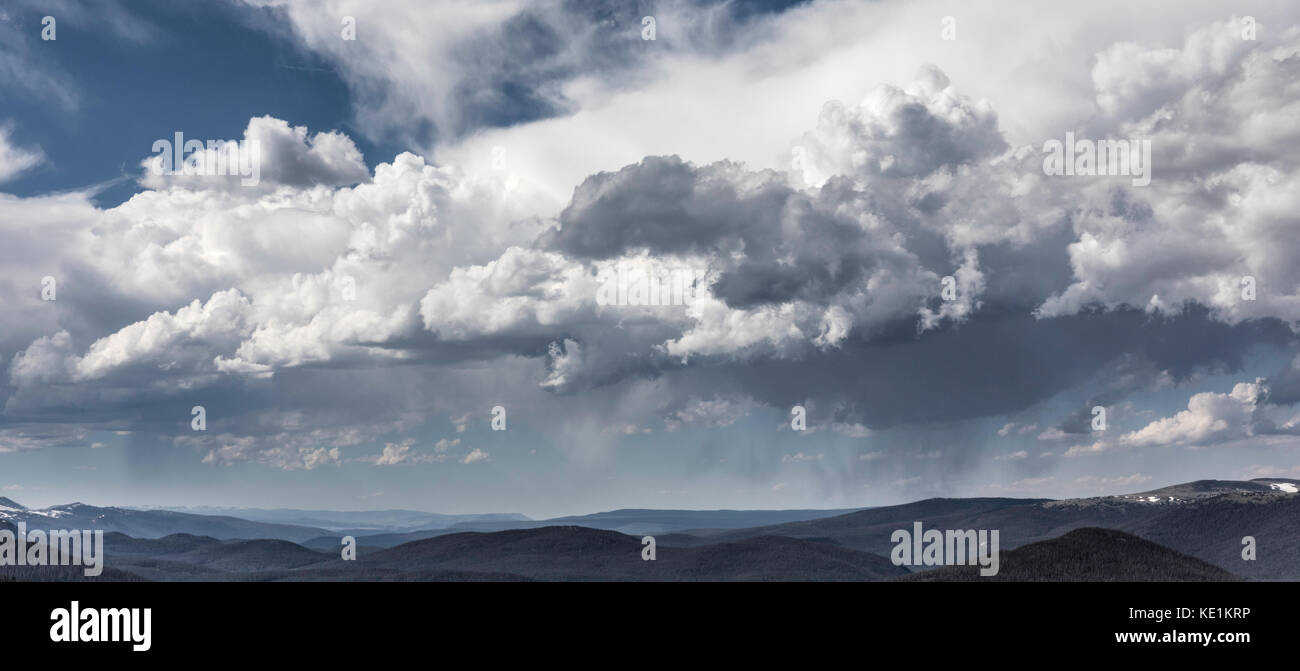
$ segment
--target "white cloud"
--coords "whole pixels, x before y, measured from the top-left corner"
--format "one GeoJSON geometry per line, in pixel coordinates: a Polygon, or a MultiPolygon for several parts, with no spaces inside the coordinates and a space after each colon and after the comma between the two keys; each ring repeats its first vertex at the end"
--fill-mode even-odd
{"type": "MultiPolygon", "coordinates": [[[[594,301],[598,271],[623,263],[649,263],[648,256],[628,255],[589,263],[531,245],[528,234],[545,230],[540,222],[509,232],[511,205],[496,206],[487,235],[472,235],[458,220],[458,200],[478,210],[484,193],[508,204],[506,193],[405,154],[377,168],[371,183],[331,190],[309,186],[358,179],[359,155],[347,137],[318,134],[266,117],[250,121],[247,138],[260,137],[271,147],[268,178],[282,191],[234,199],[219,188],[146,192],[104,215],[107,251],[93,255],[96,265],[120,287],[162,300],[208,289],[210,298],[174,311],[162,311],[92,343],[85,354],[36,367],[58,342],[40,341],[13,370],[18,384],[72,371],[72,379],[97,379],[128,366],[159,362],[173,372],[181,384],[193,384],[214,374],[259,375],[315,362],[402,358],[402,349],[375,346],[416,338],[421,325],[442,341],[535,338],[552,342],[545,388],[566,389],[610,379],[632,364],[625,353],[684,361],[700,357],[796,356],[811,348],[835,347],[853,332],[869,337],[875,329],[909,315],[920,317],[923,328],[965,318],[979,308],[986,272],[972,244],[1037,235],[1035,230],[956,221],[947,236],[959,299],[934,302],[939,276],[899,242],[905,238],[897,212],[856,212],[859,242],[879,256],[869,274],[829,295],[737,307],[720,298],[717,284],[706,285],[700,299],[681,310],[599,310],[594,301]],[[267,214],[296,224],[266,236],[267,214]],[[290,247],[307,250],[297,260],[270,253],[290,247]],[[611,333],[630,318],[647,327],[611,333]],[[339,285],[355,287],[356,301],[342,299],[339,285]],[[482,261],[465,264],[462,244],[482,261]],[[231,236],[231,218],[248,234],[231,236]],[[281,236],[318,243],[287,245],[281,236]]],[[[1022,185],[1005,177],[1036,160],[1006,153],[992,109],[958,94],[943,74],[932,67],[906,88],[879,87],[852,113],[829,107],[815,133],[805,137],[807,168],[849,175],[870,193],[886,199],[896,179],[936,194],[971,196],[978,187],[987,192],[962,208],[981,213],[981,202],[1017,194],[1022,185]],[[980,177],[997,176],[992,188],[980,177]]],[[[707,166],[696,174],[751,190],[764,179],[735,168],[707,166]]],[[[1085,229],[1071,250],[1129,243],[1085,229]]],[[[691,269],[716,264],[726,257],[664,257],[691,269]]],[[[1261,77],[1277,77],[1278,64],[1251,51],[1261,77]]],[[[1048,302],[1043,315],[1070,310],[1064,295],[1048,302]]],[[[796,221],[811,206],[793,199],[796,221]]],[[[840,212],[850,212],[861,203],[837,203],[840,212]]],[[[792,239],[786,254],[803,254],[792,239]]],[[[913,207],[909,217],[932,218],[913,207]]],[[[1031,198],[1016,207],[1037,207],[1031,198]]]]}
{"type": "MultiPolygon", "coordinates": [[[[578,112],[438,143],[436,154],[442,159],[462,165],[487,164],[494,146],[509,147],[512,164],[525,181],[553,194],[557,205],[567,198],[573,185],[591,173],[640,160],[643,156],[675,154],[702,163],[731,158],[755,168],[788,169],[794,139],[804,132],[828,99],[859,101],[879,82],[904,82],[919,68],[932,63],[978,98],[990,100],[1015,135],[1011,142],[1038,142],[1064,125],[1075,123],[1095,105],[1096,92],[1090,77],[1095,54],[1117,40],[1180,40],[1183,26],[1222,18],[1222,8],[1205,1],[1180,5],[1180,20],[1170,21],[1167,7],[1140,7],[1114,1],[1067,7],[1028,7],[1016,1],[982,3],[979,10],[963,10],[959,40],[940,41],[938,19],[952,12],[944,1],[899,3],[818,2],[798,5],[780,16],[756,21],[744,28],[728,26],[730,51],[695,54],[681,49],[657,51],[665,56],[640,63],[631,87],[613,89],[587,77],[562,89],[578,112]],[[1014,16],[1024,25],[1044,26],[1043,30],[1007,30],[1006,16],[1014,16]]],[[[660,40],[680,33],[661,17],[660,40]]],[[[311,12],[313,21],[325,23],[319,12],[311,12]]],[[[698,19],[678,24],[697,25],[707,22],[698,19]]],[[[412,55],[404,52],[393,56],[404,60],[412,55]]]]}
{"type": "MultiPolygon", "coordinates": [[[[653,64],[641,86],[624,89],[570,80],[567,91],[580,113],[444,142],[435,148],[441,167],[404,153],[366,175],[354,143],[340,133],[316,133],[267,116],[250,120],[244,138],[262,140],[264,189],[234,189],[219,180],[144,178],[152,189],[102,211],[84,196],[0,199],[0,220],[50,222],[45,239],[6,225],[0,257],[22,277],[0,291],[0,308],[14,316],[10,366],[10,409],[47,410],[116,395],[176,393],[219,383],[256,385],[289,368],[390,365],[412,361],[529,358],[527,384],[561,393],[682,366],[823,354],[915,319],[929,329],[976,315],[1006,268],[980,246],[1030,248],[1068,238],[1069,285],[1028,282],[1046,297],[1039,316],[1070,315],[1095,302],[1176,311],[1188,300],[1204,301],[1228,321],[1257,317],[1300,318],[1300,265],[1281,240],[1294,228],[1299,180],[1291,37],[1260,45],[1225,44],[1212,25],[1171,50],[1163,27],[1143,43],[1078,50],[1085,86],[1060,100],[1096,102],[1103,115],[1091,120],[1074,105],[1068,123],[1093,123],[1095,132],[1147,135],[1159,146],[1156,178],[1148,191],[1117,196],[1112,183],[1045,179],[1030,141],[1060,110],[1041,113],[957,55],[985,49],[1028,54],[1059,36],[1013,35],[953,44],[953,57],[906,83],[916,65],[861,58],[936,32],[933,17],[908,27],[934,5],[859,8],[820,2],[751,28],[772,39],[732,45],[737,53],[679,53],[653,64]],[[594,301],[602,269],[657,263],[711,272],[700,299],[684,309],[605,308],[594,301]],[[645,188],[665,174],[774,217],[745,222],[739,233],[703,201],[666,219],[643,216],[645,188]],[[30,290],[47,271],[82,280],[75,296],[123,316],[109,328],[76,322],[61,304],[36,306],[30,290]],[[591,215],[577,235],[612,239],[611,254],[585,256],[555,225],[566,201],[571,215],[591,215]],[[688,240],[631,237],[684,214],[718,226],[688,240]],[[478,167],[494,142],[506,147],[522,183],[478,167]],[[677,149],[694,163],[656,173],[645,156],[677,149]],[[941,275],[957,279],[958,301],[935,300],[941,275]],[[1259,300],[1239,301],[1243,273],[1259,280],[1259,300]],[[787,163],[792,142],[805,149],[799,167],[787,163]],[[762,172],[762,167],[798,167],[797,174],[762,172]],[[761,157],[747,165],[712,160],[761,157]],[[863,102],[822,106],[828,98],[863,102]]],[[[375,9],[338,1],[331,8],[358,12],[363,38],[354,46],[337,39],[337,15],[294,4],[287,11],[303,42],[344,62],[353,46],[377,58],[344,66],[353,87],[405,82],[367,121],[380,124],[414,110],[456,126],[451,93],[462,73],[431,72],[453,45],[428,43],[431,35],[498,26],[519,9],[512,3],[453,7],[446,14],[406,4],[375,9]]],[[[1291,422],[1211,393],[1180,414],[1126,435],[1127,444],[1190,444],[1289,428],[1291,422]]],[[[266,432],[203,442],[209,463],[259,461],[287,468],[314,468],[340,458],[334,444],[273,445],[266,432]]],[[[748,410],[747,401],[717,397],[682,408],[659,406],[666,425],[730,426],[748,410]]],[[[868,436],[867,426],[849,421],[826,426],[851,437],[868,436]]],[[[1017,84],[1050,107],[1054,87],[1017,84]]],[[[1100,442],[1069,449],[1070,456],[1112,448],[1100,442]]],[[[1039,439],[1066,437],[1050,428],[1039,439]]],[[[466,463],[488,456],[476,448],[466,463]]]]}
{"type": "Polygon", "coordinates": [[[794,168],[808,185],[822,186],[828,178],[838,175],[850,175],[866,180],[893,177],[925,177],[944,167],[975,163],[1006,148],[994,112],[988,101],[971,101],[951,87],[948,77],[935,66],[925,66],[906,89],[883,85],[873,89],[857,107],[846,108],[838,103],[828,103],[821,113],[816,129],[803,137],[795,155],[794,168]]]}
{"type": "Polygon", "coordinates": [[[748,415],[757,405],[753,400],[747,397],[724,398],[715,397],[711,399],[695,399],[687,403],[687,407],[676,410],[664,420],[666,431],[675,431],[686,425],[698,424],[709,427],[723,427],[730,426],[743,417],[748,415]]]}
{"type": "MultiPolygon", "coordinates": [[[[341,448],[356,445],[363,441],[362,432],[353,426],[340,429],[314,429],[303,431],[292,430],[241,435],[226,433],[211,435],[196,433],[176,436],[173,440],[175,446],[203,451],[202,463],[214,465],[230,465],[243,462],[253,462],[284,470],[311,470],[328,465],[342,464],[341,448]]],[[[292,425],[293,418],[281,416],[275,420],[292,425]]]]}
{"type": "Polygon", "coordinates": [[[1192,395],[1185,410],[1151,422],[1139,429],[1125,433],[1113,439],[1101,439],[1086,445],[1076,445],[1068,449],[1063,456],[1070,457],[1101,453],[1123,448],[1161,446],[1186,446],[1193,447],[1225,443],[1247,438],[1277,434],[1300,435],[1300,414],[1293,409],[1266,403],[1268,388],[1263,377],[1252,382],[1237,383],[1229,393],[1203,392],[1192,395]]]}
{"type": "Polygon", "coordinates": [[[1112,442],[1099,440],[1092,443],[1075,445],[1067,449],[1063,455],[1066,457],[1075,457],[1094,454],[1098,454],[1115,448],[1117,446],[1112,442]]]}
{"type": "Polygon", "coordinates": [[[0,182],[8,181],[20,173],[40,164],[44,159],[43,153],[39,148],[25,149],[16,146],[12,143],[11,136],[12,131],[10,127],[0,124],[0,182]]]}
{"type": "Polygon", "coordinates": [[[402,463],[410,458],[411,442],[404,441],[400,444],[389,443],[385,445],[381,454],[371,458],[376,465],[393,465],[402,463]]]}
{"type": "Polygon", "coordinates": [[[184,188],[199,191],[219,190],[256,196],[284,186],[307,188],[318,185],[329,186],[349,185],[368,180],[370,176],[361,154],[350,138],[339,132],[318,132],[310,135],[305,126],[292,127],[286,121],[268,116],[251,118],[240,141],[185,137],[178,148],[176,134],[160,139],[154,148],[155,154],[141,163],[144,173],[140,184],[152,189],[184,188]],[[205,148],[201,151],[187,151],[184,145],[197,141],[205,148]]]}
{"type": "Polygon", "coordinates": [[[1123,205],[1102,205],[1114,196],[1101,183],[1077,210],[1076,239],[1068,248],[1075,278],[1071,286],[1043,303],[1039,313],[1046,316],[1075,313],[1093,303],[1111,307],[1127,305],[1165,314],[1179,313],[1189,300],[1211,307],[1219,318],[1234,323],[1248,318],[1275,317],[1294,324],[1300,319],[1300,271],[1290,254],[1279,250],[1276,241],[1295,226],[1300,205],[1300,126],[1293,64],[1300,48],[1297,34],[1284,31],[1276,44],[1239,40],[1239,22],[1215,23],[1190,33],[1180,49],[1120,43],[1101,54],[1094,72],[1100,105],[1120,121],[1106,130],[1111,137],[1150,140],[1153,154],[1152,181],[1149,189],[1132,189],[1123,205]],[[1253,283],[1253,298],[1244,293],[1246,278],[1253,283]]]}
{"type": "MultiPolygon", "coordinates": [[[[1038,429],[1037,424],[1018,425],[1012,421],[1003,425],[996,433],[1001,437],[1007,437],[1014,429],[1015,433],[1022,435],[1030,433],[1038,429]]],[[[1042,435],[1048,435],[1052,428],[1039,435],[1039,439],[1045,439],[1042,435]]]]}
{"type": "Polygon", "coordinates": [[[1195,445],[1222,441],[1251,435],[1254,430],[1254,417],[1261,394],[1265,390],[1261,385],[1262,379],[1253,383],[1238,383],[1229,394],[1206,392],[1193,395],[1188,402],[1188,409],[1169,417],[1157,420],[1140,429],[1123,435],[1119,439],[1121,444],[1139,447],[1157,445],[1195,445]]]}
{"type": "Polygon", "coordinates": [[[404,463],[430,463],[443,461],[448,457],[445,453],[449,447],[459,444],[459,440],[449,442],[445,439],[439,440],[435,447],[435,454],[430,454],[417,452],[413,449],[415,438],[409,438],[397,443],[386,443],[380,454],[360,458],[360,460],[382,466],[387,465],[396,465],[404,463]]]}
{"type": "Polygon", "coordinates": [[[255,438],[228,436],[223,440],[219,439],[220,445],[212,449],[203,457],[202,462],[206,464],[228,465],[243,461],[254,461],[283,470],[312,470],[321,466],[340,463],[340,453],[338,448],[318,448],[300,447],[296,449],[285,447],[261,448],[255,438]]]}
{"type": "Polygon", "coordinates": [[[1037,440],[1058,440],[1068,437],[1068,434],[1056,427],[1050,427],[1037,435],[1037,440]]]}
{"type": "Polygon", "coordinates": [[[833,422],[830,426],[831,431],[853,438],[865,438],[871,435],[871,429],[860,423],[853,423],[833,422]]]}

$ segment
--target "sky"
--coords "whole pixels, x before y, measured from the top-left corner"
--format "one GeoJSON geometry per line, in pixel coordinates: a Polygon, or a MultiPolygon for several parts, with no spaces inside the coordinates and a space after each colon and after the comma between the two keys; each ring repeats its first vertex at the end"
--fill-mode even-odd
{"type": "Polygon", "coordinates": [[[428,1],[16,2],[0,9],[0,494],[33,507],[63,503],[510,512],[542,517],[624,508],[843,508],[892,504],[936,496],[1068,497],[1128,493],[1201,478],[1300,477],[1300,6],[1287,2],[1088,3],[1077,7],[1021,2],[428,1]],[[653,277],[677,291],[644,291],[653,277]]]}

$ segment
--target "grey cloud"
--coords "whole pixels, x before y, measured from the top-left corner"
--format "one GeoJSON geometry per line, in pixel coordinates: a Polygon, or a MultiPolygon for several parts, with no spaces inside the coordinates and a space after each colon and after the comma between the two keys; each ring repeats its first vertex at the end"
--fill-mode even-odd
{"type": "MultiPolygon", "coordinates": [[[[913,87],[879,89],[859,107],[830,106],[805,143],[803,172],[754,171],[727,161],[698,166],[675,157],[654,157],[585,179],[548,233],[494,226],[479,236],[474,216],[457,219],[452,195],[473,183],[407,154],[377,168],[373,181],[352,189],[296,188],[351,176],[355,157],[340,137],[313,144],[281,121],[268,132],[297,138],[276,181],[313,210],[301,230],[316,231],[317,249],[296,263],[258,263],[200,270],[232,279],[203,293],[196,309],[169,305],[92,342],[84,332],[104,327],[100,315],[61,340],[41,340],[12,361],[6,412],[27,419],[92,407],[116,409],[98,418],[104,427],[123,420],[170,431],[195,393],[209,394],[239,426],[222,445],[202,445],[217,461],[268,459],[286,468],[332,460],[330,437],[287,454],[268,450],[286,430],[283,422],[260,419],[259,408],[302,413],[304,425],[334,429],[400,421],[416,408],[395,394],[434,394],[416,378],[475,360],[494,373],[509,369],[511,385],[548,403],[564,397],[593,398],[640,382],[671,387],[683,398],[751,398],[775,408],[814,402],[821,422],[871,427],[953,422],[1022,411],[1067,390],[1086,389],[1099,404],[1116,402],[1158,375],[1180,382],[1201,371],[1235,371],[1258,345],[1290,345],[1290,247],[1269,242],[1288,224],[1286,186],[1295,180],[1285,157],[1268,169],[1250,163],[1204,179],[1176,174],[1140,194],[1103,181],[1047,179],[1033,150],[1006,147],[991,108],[958,95],[940,72],[928,69],[913,87]],[[595,304],[596,271],[627,260],[705,265],[712,279],[705,301],[679,310],[605,309],[595,304]],[[1231,265],[1243,250],[1251,253],[1265,283],[1254,311],[1226,316],[1221,280],[1252,267],[1231,265]],[[332,280],[355,273],[361,294],[354,304],[332,296],[332,280]],[[1233,199],[1223,189],[1243,192],[1248,203],[1281,203],[1233,220],[1233,199]],[[944,274],[961,279],[959,307],[936,297],[944,274]],[[1245,222],[1207,232],[1202,203],[1224,222],[1245,222]],[[294,162],[317,148],[331,158],[305,167],[294,162]]],[[[121,248],[183,249],[178,257],[121,255],[119,265],[182,278],[202,258],[261,258],[256,254],[207,253],[208,236],[188,237],[187,201],[179,201],[166,228],[126,226],[121,248]]],[[[111,214],[116,223],[137,223],[170,202],[165,192],[148,192],[111,214]]],[[[1290,70],[1286,58],[1253,66],[1274,83],[1290,70]]],[[[203,193],[204,214],[226,209],[220,194],[203,193]]],[[[480,406],[493,386],[479,384],[464,391],[480,406]]],[[[1278,400],[1294,395],[1283,373],[1272,392],[1278,400]]],[[[1196,134],[1213,129],[1204,118],[1188,116],[1196,134]]],[[[121,272],[126,294],[146,283],[121,272]]],[[[660,418],[684,411],[667,403],[655,411],[660,418]]],[[[1077,431],[1081,415],[1067,418],[1060,427],[1077,431]]]]}
{"type": "Polygon", "coordinates": [[[1267,392],[1265,396],[1266,402],[1278,405],[1292,405],[1300,402],[1300,355],[1297,355],[1282,369],[1267,379],[1267,392]]]}
{"type": "Polygon", "coordinates": [[[803,163],[804,177],[811,183],[819,183],[818,175],[852,175],[891,178],[920,178],[941,170],[974,164],[1008,148],[999,128],[996,114],[986,101],[973,101],[956,93],[944,72],[930,65],[923,68],[910,86],[903,88],[888,86],[876,87],[857,107],[849,108],[838,102],[826,103],[815,130],[803,137],[796,159],[803,163]]]}
{"type": "MultiPolygon", "coordinates": [[[[1016,314],[980,314],[957,327],[928,332],[918,338],[911,329],[900,328],[893,338],[868,342],[852,339],[839,349],[813,353],[799,360],[762,360],[738,364],[715,360],[670,375],[697,393],[745,393],[772,407],[786,409],[811,397],[833,412],[818,421],[862,422],[872,429],[919,423],[944,422],[1007,414],[1024,410],[1059,393],[1092,382],[1106,385],[1121,359],[1136,356],[1147,363],[1140,370],[1163,371],[1182,381],[1196,372],[1240,370],[1244,357],[1260,345],[1279,345],[1291,342],[1290,330],[1278,322],[1227,326],[1195,311],[1172,319],[1152,318],[1138,311],[1115,311],[1044,320],[1016,314]]],[[[1112,401],[1124,397],[1123,391],[1108,396],[1112,401]]],[[[1130,388],[1137,389],[1145,380],[1137,379],[1130,388]]]]}
{"type": "Polygon", "coordinates": [[[740,242],[769,234],[777,217],[794,192],[777,173],[747,174],[741,166],[725,162],[697,168],[675,156],[648,158],[614,172],[603,172],[588,178],[578,186],[570,203],[559,216],[559,230],[547,234],[542,245],[579,258],[610,258],[638,248],[658,253],[676,253],[737,250],[740,242]]]}
{"type": "Polygon", "coordinates": [[[891,265],[904,275],[916,261],[864,227],[857,193],[846,183],[834,182],[811,196],[788,185],[781,174],[769,172],[750,173],[729,162],[696,167],[676,157],[651,157],[614,173],[602,173],[585,180],[559,218],[560,228],[545,235],[540,244],[578,258],[603,259],[642,249],[654,254],[710,253],[719,275],[712,293],[734,308],[799,300],[823,300],[859,283],[875,268],[891,265]]]}

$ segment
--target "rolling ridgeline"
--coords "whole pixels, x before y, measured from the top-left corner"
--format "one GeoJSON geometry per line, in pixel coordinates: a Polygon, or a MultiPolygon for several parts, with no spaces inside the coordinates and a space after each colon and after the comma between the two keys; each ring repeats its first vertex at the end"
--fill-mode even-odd
{"type": "MultiPolygon", "coordinates": [[[[930,499],[900,505],[858,510],[719,511],[624,510],[539,521],[512,514],[444,515],[406,511],[351,513],[327,511],[206,509],[201,512],[97,507],[77,503],[34,510],[0,497],[0,529],[14,530],[19,521],[31,529],[104,529],[105,571],[97,580],[222,581],[483,581],[506,580],[579,581],[878,581],[882,580],[1147,581],[1300,580],[1300,480],[1264,479],[1247,481],[1199,481],[1136,494],[1060,500],[996,498],[930,499]],[[906,567],[891,563],[892,533],[920,521],[926,529],[999,530],[1002,567],[996,576],[980,577],[976,566],[906,567]],[[340,538],[355,536],[359,558],[344,562],[340,538]],[[643,535],[656,537],[656,560],[642,560],[643,535]],[[1256,539],[1256,560],[1242,560],[1242,538],[1256,539]]],[[[26,580],[83,580],[77,567],[2,567],[0,576],[26,580]]]]}

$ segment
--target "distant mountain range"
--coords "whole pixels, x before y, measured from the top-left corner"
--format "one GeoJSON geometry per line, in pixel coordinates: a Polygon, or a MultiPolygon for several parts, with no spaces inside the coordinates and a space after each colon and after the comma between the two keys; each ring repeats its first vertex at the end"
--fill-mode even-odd
{"type": "Polygon", "coordinates": [[[458,580],[637,581],[874,581],[908,574],[882,557],[825,544],[778,537],[759,537],[737,542],[691,548],[663,549],[652,562],[643,559],[641,537],[578,526],[554,526],[488,533],[470,532],[438,536],[371,553],[353,562],[342,561],[338,552],[317,552],[289,542],[276,540],[228,541],[179,534],[160,539],[140,540],[117,534],[106,537],[109,564],[126,573],[146,579],[222,581],[227,580],[458,580]]]}
{"type": "MultiPolygon", "coordinates": [[[[586,515],[558,517],[544,520],[477,520],[460,522],[444,527],[394,533],[354,534],[362,545],[374,548],[387,548],[418,540],[454,533],[473,531],[487,532],[569,525],[608,530],[638,536],[667,534],[700,528],[715,530],[737,529],[830,517],[850,512],[857,509],[801,510],[678,510],[622,509],[586,515]]],[[[304,544],[315,549],[329,550],[338,545],[338,534],[308,540],[304,544]]]]}
{"type": "Polygon", "coordinates": [[[0,497],[0,520],[15,524],[25,522],[29,529],[100,529],[106,532],[117,532],[140,538],[154,538],[179,533],[209,536],[220,539],[253,538],[270,538],[301,542],[330,533],[326,528],[259,522],[234,517],[215,515],[202,515],[164,510],[142,510],[113,507],[99,507],[78,503],[64,504],[41,509],[29,509],[7,498],[0,497]]]}
{"type": "Polygon", "coordinates": [[[663,539],[664,543],[695,545],[739,540],[760,535],[775,535],[830,543],[883,556],[891,550],[890,533],[920,520],[929,529],[998,529],[1003,551],[1035,542],[1057,538],[1075,529],[1090,527],[1121,530],[1230,570],[1237,575],[1260,580],[1300,580],[1300,496],[1295,493],[1300,480],[1262,479],[1248,481],[1199,481],[1136,494],[1060,500],[985,498],[961,499],[932,499],[894,506],[875,508],[823,519],[727,531],[693,530],[663,539]],[[1241,556],[1243,536],[1255,537],[1258,559],[1246,562],[1241,556]]]}
{"type": "Polygon", "coordinates": [[[659,551],[655,561],[643,560],[641,538],[610,531],[578,526],[554,526],[489,533],[460,533],[422,540],[370,554],[357,562],[357,569],[405,572],[432,570],[491,573],[537,580],[626,581],[767,580],[867,581],[902,575],[907,570],[892,565],[887,559],[830,545],[777,537],[756,537],[739,542],[659,551]]]}
{"type": "Polygon", "coordinates": [[[463,514],[442,514],[408,510],[348,511],[202,507],[143,507],[138,510],[162,510],[203,515],[233,517],[259,522],[326,529],[350,535],[440,529],[463,523],[530,522],[530,517],[516,513],[463,514]]]}
{"type": "MultiPolygon", "coordinates": [[[[1300,480],[1260,479],[1247,481],[1198,481],[1135,494],[1063,500],[998,498],[932,499],[894,506],[856,510],[724,511],[625,510],[537,521],[516,514],[448,515],[399,510],[359,512],[235,509],[134,509],[70,504],[32,510],[0,496],[0,529],[25,521],[29,528],[105,529],[106,567],[102,580],[405,580],[683,581],[1068,580],[1300,580],[1300,480]],[[916,573],[889,561],[894,530],[911,529],[915,521],[928,529],[999,530],[1002,568],[995,578],[978,577],[976,567],[939,567],[916,573]],[[355,535],[360,551],[356,562],[340,559],[342,535],[355,535]],[[643,561],[641,536],[656,537],[656,560],[643,561]],[[1242,559],[1242,538],[1255,538],[1256,560],[1242,559]],[[363,530],[402,528],[408,524],[442,525],[410,531],[367,533],[363,530]],[[227,512],[244,512],[258,519],[235,517],[227,512]]],[[[81,579],[59,568],[3,567],[0,577],[48,580],[81,579]]]]}
{"type": "Polygon", "coordinates": [[[1082,528],[1067,533],[1059,538],[1029,544],[1002,554],[1000,562],[1000,570],[995,576],[980,576],[978,566],[945,566],[899,578],[904,581],[1097,582],[1142,582],[1147,581],[1214,582],[1235,581],[1241,579],[1216,566],[1126,533],[1110,529],[1082,528]]]}

